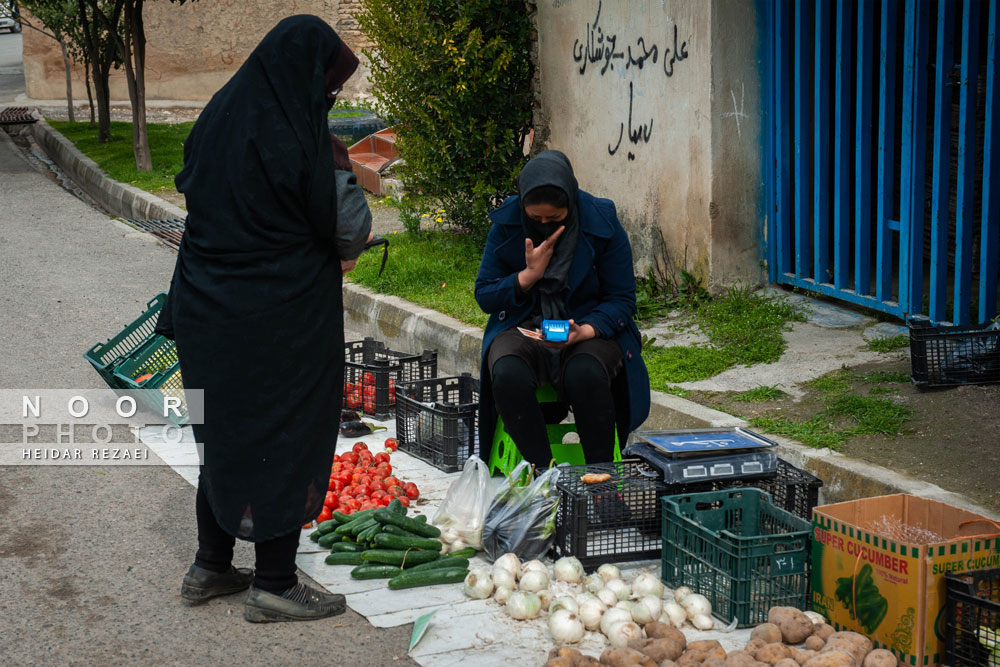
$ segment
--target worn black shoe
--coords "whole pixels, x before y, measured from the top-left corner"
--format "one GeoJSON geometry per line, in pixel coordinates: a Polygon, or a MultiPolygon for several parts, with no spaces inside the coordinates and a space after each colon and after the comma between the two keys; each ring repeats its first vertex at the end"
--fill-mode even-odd
{"type": "Polygon", "coordinates": [[[219,573],[192,565],[182,581],[181,596],[187,604],[192,605],[200,604],[216,597],[236,593],[248,589],[253,582],[253,571],[246,568],[231,568],[230,572],[219,573]]]}
{"type": "Polygon", "coordinates": [[[254,587],[250,588],[244,608],[244,618],[250,622],[310,621],[337,615],[343,613],[347,607],[344,595],[327,593],[300,583],[284,595],[275,594],[254,587]]]}

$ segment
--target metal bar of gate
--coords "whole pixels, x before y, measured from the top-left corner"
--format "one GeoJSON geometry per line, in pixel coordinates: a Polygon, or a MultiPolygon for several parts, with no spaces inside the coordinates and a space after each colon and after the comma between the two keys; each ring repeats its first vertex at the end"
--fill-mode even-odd
{"type": "Polygon", "coordinates": [[[852,66],[852,35],[854,31],[851,22],[851,2],[847,0],[837,0],[836,11],[836,69],[835,73],[836,113],[834,132],[834,259],[834,286],[838,289],[848,289],[850,266],[850,169],[852,162],[850,158],[850,130],[852,66]]]}
{"type": "Polygon", "coordinates": [[[811,230],[808,222],[809,186],[811,181],[809,177],[811,126],[806,125],[809,115],[808,96],[803,93],[811,88],[809,62],[813,28],[809,20],[809,9],[812,5],[811,0],[797,0],[795,7],[795,88],[796,92],[794,109],[795,123],[795,207],[794,211],[795,233],[795,273],[799,276],[811,276],[811,230]]]}
{"type": "Polygon", "coordinates": [[[829,154],[830,138],[830,115],[828,97],[831,89],[829,48],[831,41],[830,0],[816,0],[814,18],[815,35],[814,44],[814,85],[813,89],[814,141],[813,158],[814,162],[813,211],[814,269],[812,276],[816,282],[828,282],[830,221],[829,216],[830,176],[829,154]]]}
{"type": "Polygon", "coordinates": [[[856,175],[855,190],[855,278],[854,289],[860,295],[870,294],[871,232],[871,205],[872,183],[867,173],[871,152],[872,130],[872,75],[874,23],[874,0],[858,0],[857,27],[857,50],[858,54],[856,82],[855,171],[856,175]]]}
{"type": "MultiPolygon", "coordinates": [[[[762,132],[765,172],[774,168],[774,179],[765,179],[765,200],[764,207],[766,223],[765,227],[766,251],[769,282],[776,282],[777,254],[775,188],[777,178],[777,162],[775,146],[776,140],[780,141],[775,121],[774,90],[774,80],[776,63],[775,50],[775,39],[764,38],[762,42],[764,46],[762,50],[762,100],[772,100],[772,104],[762,104],[762,132]]],[[[764,25],[774,31],[776,6],[779,2],[758,3],[758,9],[764,12],[764,25]]]]}
{"type": "Polygon", "coordinates": [[[974,173],[977,93],[979,45],[979,2],[966,1],[964,5],[962,24],[961,73],[959,124],[958,130],[956,200],[956,234],[953,322],[957,324],[968,324],[969,318],[973,258],[972,245],[974,173]]]}
{"type": "Polygon", "coordinates": [[[775,12],[774,67],[774,93],[775,104],[774,119],[775,125],[772,141],[774,145],[776,182],[775,191],[775,206],[771,213],[775,216],[776,275],[783,275],[792,271],[791,254],[791,190],[789,142],[789,108],[791,74],[789,66],[790,43],[794,43],[794,39],[789,40],[792,10],[790,3],[776,2],[772,4],[775,12]]]}
{"type": "Polygon", "coordinates": [[[877,255],[876,260],[876,300],[880,302],[891,300],[892,294],[892,283],[894,267],[892,251],[893,245],[889,219],[893,212],[895,170],[894,159],[895,143],[896,15],[897,5],[895,0],[882,0],[880,54],[878,177],[878,192],[876,226],[877,255]]]}
{"type": "Polygon", "coordinates": [[[950,175],[951,115],[951,79],[953,58],[955,22],[957,3],[941,1],[938,5],[936,66],[934,87],[935,91],[931,241],[929,316],[932,321],[941,321],[947,319],[946,308],[948,265],[948,243],[950,175]]]}
{"type": "Polygon", "coordinates": [[[1000,54],[1000,45],[997,40],[1000,17],[1000,0],[993,0],[990,5],[987,44],[987,65],[983,181],[979,305],[979,321],[984,324],[997,315],[997,293],[999,276],[998,263],[1000,259],[1000,130],[997,126],[1000,109],[1000,83],[997,71],[997,59],[1000,54]]]}

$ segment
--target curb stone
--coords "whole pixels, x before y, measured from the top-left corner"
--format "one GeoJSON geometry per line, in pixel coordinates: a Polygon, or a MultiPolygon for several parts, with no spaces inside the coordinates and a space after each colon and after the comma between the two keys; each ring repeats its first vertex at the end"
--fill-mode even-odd
{"type": "MultiPolygon", "coordinates": [[[[483,331],[453,318],[393,296],[377,294],[360,285],[345,282],[343,289],[344,314],[356,327],[381,340],[392,349],[411,352],[427,349],[437,350],[439,374],[478,373],[483,331]]],[[[769,434],[770,438],[779,443],[779,453],[783,458],[823,480],[820,503],[840,502],[868,496],[907,493],[945,502],[1000,520],[999,515],[973,503],[961,495],[876,465],[853,459],[827,449],[815,449],[769,434]]],[[[154,195],[108,178],[93,161],[85,156],[67,139],[40,120],[32,128],[35,141],[44,148],[54,162],[83,189],[109,210],[123,217],[151,219],[185,218],[186,212],[154,195]]],[[[744,420],[673,395],[652,391],[650,416],[641,428],[648,429],[704,428],[748,425],[744,420]]]]}

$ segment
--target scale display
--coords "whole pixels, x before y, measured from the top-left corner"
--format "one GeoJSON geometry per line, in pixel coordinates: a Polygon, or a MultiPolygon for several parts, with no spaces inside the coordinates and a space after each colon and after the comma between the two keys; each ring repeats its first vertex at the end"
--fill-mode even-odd
{"type": "Polygon", "coordinates": [[[709,429],[642,431],[634,433],[623,453],[629,456],[638,456],[661,473],[666,483],[679,484],[709,481],[719,479],[758,478],[776,475],[777,465],[776,443],[757,434],[738,427],[721,429],[709,429]]]}

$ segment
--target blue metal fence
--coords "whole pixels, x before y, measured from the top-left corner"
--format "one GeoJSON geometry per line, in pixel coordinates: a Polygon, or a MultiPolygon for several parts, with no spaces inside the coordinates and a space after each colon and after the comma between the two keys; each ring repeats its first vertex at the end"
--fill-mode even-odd
{"type": "Polygon", "coordinates": [[[996,127],[1000,101],[996,67],[999,0],[760,0],[765,26],[765,175],[767,179],[767,254],[771,280],[807,289],[903,317],[914,315],[945,323],[985,322],[997,316],[1000,249],[1000,127],[996,127]]]}

